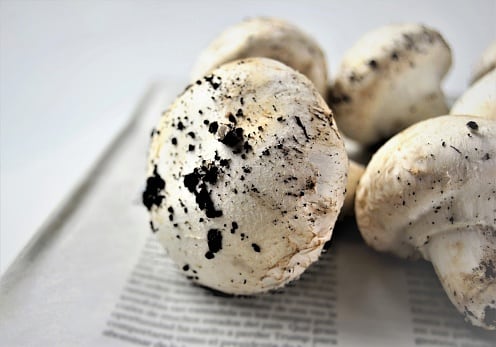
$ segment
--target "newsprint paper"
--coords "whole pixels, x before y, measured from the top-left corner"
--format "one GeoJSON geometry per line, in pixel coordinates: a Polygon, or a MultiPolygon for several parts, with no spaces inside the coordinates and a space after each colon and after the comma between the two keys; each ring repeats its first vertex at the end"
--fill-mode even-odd
{"type": "Polygon", "coordinates": [[[147,211],[141,206],[140,199],[145,180],[145,161],[151,128],[177,93],[177,85],[154,85],[138,108],[134,117],[67,201],[28,245],[2,278],[0,284],[0,346],[123,346],[178,347],[217,346],[227,347],[422,346],[485,347],[496,346],[496,333],[471,327],[448,301],[430,264],[422,261],[412,262],[399,260],[391,256],[377,253],[366,247],[352,221],[343,221],[336,227],[327,251],[299,280],[274,293],[249,297],[230,297],[193,285],[167,257],[149,229],[147,211]]]}

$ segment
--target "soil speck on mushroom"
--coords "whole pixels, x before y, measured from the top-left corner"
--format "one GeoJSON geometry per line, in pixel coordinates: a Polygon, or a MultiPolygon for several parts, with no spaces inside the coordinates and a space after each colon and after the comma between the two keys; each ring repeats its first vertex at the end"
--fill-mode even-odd
{"type": "Polygon", "coordinates": [[[219,252],[222,248],[222,234],[220,230],[216,229],[210,229],[207,234],[207,239],[209,251],[207,252],[205,256],[208,260],[214,258],[215,254],[215,253],[219,252]]]}
{"type": "Polygon", "coordinates": [[[165,182],[162,178],[157,171],[156,165],[153,171],[153,175],[147,178],[146,188],[142,195],[142,201],[148,210],[151,210],[152,206],[159,206],[165,197],[161,192],[165,187],[165,182]]]}

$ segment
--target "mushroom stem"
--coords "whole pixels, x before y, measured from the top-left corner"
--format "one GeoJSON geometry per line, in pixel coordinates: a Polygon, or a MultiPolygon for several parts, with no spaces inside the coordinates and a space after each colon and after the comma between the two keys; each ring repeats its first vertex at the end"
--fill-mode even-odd
{"type": "Polygon", "coordinates": [[[496,228],[476,225],[468,229],[464,225],[437,235],[429,242],[422,251],[424,258],[430,259],[443,286],[451,301],[471,324],[488,329],[496,329],[496,228]]]}
{"type": "Polygon", "coordinates": [[[350,159],[349,164],[348,175],[346,187],[346,191],[344,203],[341,212],[340,216],[341,218],[354,215],[354,205],[356,189],[358,185],[360,179],[366,167],[351,160],[350,159]]]}

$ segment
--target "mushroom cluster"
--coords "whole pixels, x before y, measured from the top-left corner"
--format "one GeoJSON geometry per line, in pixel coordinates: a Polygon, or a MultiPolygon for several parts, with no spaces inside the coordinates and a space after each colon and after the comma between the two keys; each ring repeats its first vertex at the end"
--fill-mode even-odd
{"type": "Polygon", "coordinates": [[[143,202],[151,216],[150,225],[170,256],[195,283],[229,294],[254,294],[278,288],[299,277],[319,256],[325,243],[330,239],[337,217],[354,213],[363,239],[373,248],[407,258],[423,258],[431,261],[450,299],[473,325],[496,330],[496,71],[491,63],[495,50],[490,48],[474,73],[475,82],[455,104],[449,115],[441,84],[451,64],[451,50],[443,37],[434,29],[418,24],[389,25],[368,33],[347,52],[332,84],[328,86],[327,68],[323,52],[315,41],[290,23],[272,18],[253,18],[226,30],[201,54],[192,73],[193,81],[164,114],[152,132],[147,179],[143,202]],[[365,167],[349,160],[338,128],[355,142],[369,148],[383,144],[365,167]],[[326,96],[336,118],[324,100],[326,96]]]}
{"type": "Polygon", "coordinates": [[[496,329],[496,120],[496,69],[478,73],[478,79],[455,103],[448,116],[440,116],[415,123],[389,140],[373,155],[358,185],[355,200],[355,213],[358,227],[366,243],[376,250],[388,252],[403,258],[422,258],[431,262],[448,296],[457,309],[474,325],[492,330],[496,329]]]}

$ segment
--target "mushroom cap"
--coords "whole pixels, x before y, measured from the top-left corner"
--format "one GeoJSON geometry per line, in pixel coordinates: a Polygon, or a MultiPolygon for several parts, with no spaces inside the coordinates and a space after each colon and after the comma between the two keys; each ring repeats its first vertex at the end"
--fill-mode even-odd
{"type": "Polygon", "coordinates": [[[442,36],[435,30],[419,24],[396,24],[382,27],[366,34],[345,54],[329,93],[328,101],[333,111],[340,130],[349,137],[365,145],[372,145],[387,139],[408,126],[429,117],[446,114],[448,110],[440,84],[451,65],[451,50],[442,36]]]}
{"type": "Polygon", "coordinates": [[[479,79],[492,70],[496,68],[496,41],[495,41],[489,45],[482,54],[475,66],[472,75],[471,80],[471,84],[475,83],[479,79]]]}
{"type": "Polygon", "coordinates": [[[202,77],[217,67],[228,62],[249,57],[265,57],[280,61],[307,76],[314,84],[319,92],[324,96],[327,86],[327,67],[324,54],[315,40],[295,26],[281,19],[262,17],[257,17],[245,20],[227,29],[210,44],[199,56],[192,72],[193,81],[202,77]]]}
{"type": "Polygon", "coordinates": [[[164,114],[154,132],[150,149],[147,188],[144,194],[144,202],[151,212],[151,224],[169,255],[185,272],[195,282],[222,292],[234,294],[253,294],[277,288],[298,277],[312,263],[317,260],[326,241],[330,239],[335,221],[343,203],[345,190],[348,161],[343,142],[334,124],[331,111],[313,85],[306,77],[279,62],[263,58],[250,58],[223,65],[187,89],[164,114]]]}
{"type": "Polygon", "coordinates": [[[496,256],[496,120],[465,116],[441,116],[417,123],[397,135],[384,144],[372,158],[361,179],[356,193],[355,210],[358,226],[367,244],[380,251],[389,252],[401,257],[422,257],[433,262],[434,267],[446,291],[455,305],[473,324],[492,329],[496,328],[496,321],[488,318],[496,308],[496,272],[494,267],[496,256]]]}
{"type": "Polygon", "coordinates": [[[495,68],[477,81],[456,101],[449,114],[470,115],[496,120],[496,68],[495,68]]]}

